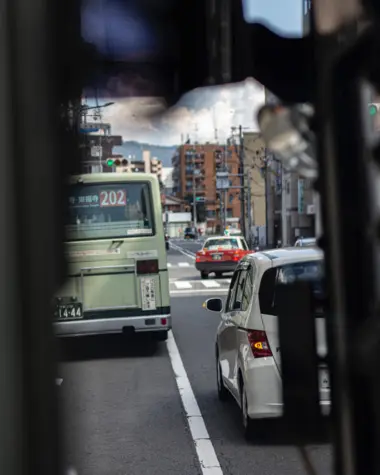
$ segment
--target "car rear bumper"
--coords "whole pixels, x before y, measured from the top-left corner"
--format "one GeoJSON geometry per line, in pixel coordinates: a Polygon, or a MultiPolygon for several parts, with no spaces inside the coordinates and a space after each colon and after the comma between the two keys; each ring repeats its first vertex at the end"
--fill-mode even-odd
{"type": "Polygon", "coordinates": [[[108,318],[87,319],[73,321],[55,322],[53,324],[56,335],[60,337],[67,337],[93,335],[121,333],[126,331],[140,333],[155,332],[169,330],[172,328],[172,319],[171,315],[158,315],[156,316],[147,316],[108,318]]]}
{"type": "MultiPolygon", "coordinates": [[[[279,417],[283,415],[282,386],[282,380],[274,361],[271,357],[258,359],[252,358],[247,364],[244,374],[244,382],[247,394],[248,410],[248,414],[250,418],[279,417]]],[[[328,398],[320,402],[321,408],[321,413],[325,415],[329,414],[331,406],[331,402],[328,398]]],[[[321,397],[326,397],[326,394],[322,394],[321,397]]]]}
{"type": "Polygon", "coordinates": [[[196,269],[201,272],[233,272],[236,268],[238,262],[232,261],[213,261],[211,262],[196,262],[195,265],[196,269]]]}

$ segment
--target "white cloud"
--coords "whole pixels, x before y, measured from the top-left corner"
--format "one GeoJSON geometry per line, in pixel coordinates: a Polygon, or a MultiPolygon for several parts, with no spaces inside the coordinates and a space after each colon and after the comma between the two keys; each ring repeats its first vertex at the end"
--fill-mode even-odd
{"type": "Polygon", "coordinates": [[[113,134],[122,135],[124,140],[133,140],[162,145],[174,145],[180,142],[181,136],[186,139],[189,134],[192,140],[205,141],[213,141],[216,128],[219,140],[223,140],[230,135],[231,127],[241,125],[253,130],[257,130],[256,114],[258,109],[264,102],[264,91],[262,86],[252,80],[248,80],[238,85],[197,89],[185,95],[177,105],[161,114],[157,114],[164,110],[162,102],[151,98],[136,98],[114,99],[115,104],[104,109],[103,116],[104,120],[111,123],[113,134]]]}

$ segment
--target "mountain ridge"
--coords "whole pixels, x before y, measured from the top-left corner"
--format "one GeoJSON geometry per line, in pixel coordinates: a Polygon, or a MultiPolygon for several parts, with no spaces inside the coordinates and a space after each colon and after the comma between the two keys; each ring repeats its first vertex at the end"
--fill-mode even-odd
{"type": "Polygon", "coordinates": [[[122,146],[114,147],[113,153],[121,154],[127,158],[131,155],[135,157],[136,160],[142,160],[143,151],[149,150],[151,158],[155,157],[156,159],[161,160],[163,167],[171,167],[171,160],[178,146],[170,146],[158,145],[135,141],[124,141],[122,146]]]}

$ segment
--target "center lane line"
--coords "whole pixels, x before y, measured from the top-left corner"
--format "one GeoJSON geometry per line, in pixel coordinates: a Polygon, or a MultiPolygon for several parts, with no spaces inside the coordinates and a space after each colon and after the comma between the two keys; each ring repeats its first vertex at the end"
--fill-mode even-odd
{"type": "Polygon", "coordinates": [[[223,475],[222,470],[213,445],[211,441],[202,415],[183,364],[182,359],[180,354],[172,331],[169,331],[168,338],[166,344],[177,385],[191,434],[203,475],[223,475]]]}

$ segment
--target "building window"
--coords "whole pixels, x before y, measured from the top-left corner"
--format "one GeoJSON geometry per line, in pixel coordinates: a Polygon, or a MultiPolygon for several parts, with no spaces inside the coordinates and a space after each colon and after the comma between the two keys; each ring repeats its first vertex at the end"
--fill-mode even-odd
{"type": "Polygon", "coordinates": [[[215,218],[216,216],[216,211],[214,210],[206,210],[206,217],[209,218],[215,218]]]}

